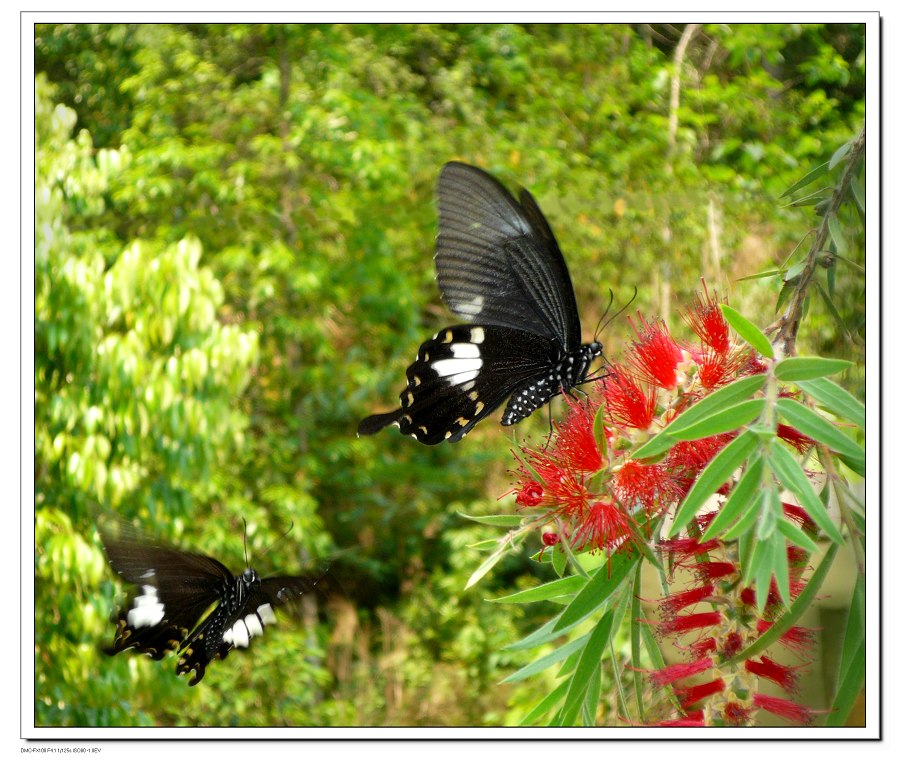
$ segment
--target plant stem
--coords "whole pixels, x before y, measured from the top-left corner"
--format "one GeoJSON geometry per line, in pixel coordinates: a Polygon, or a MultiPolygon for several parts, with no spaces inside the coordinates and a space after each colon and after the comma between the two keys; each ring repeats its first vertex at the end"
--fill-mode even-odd
{"type": "Polygon", "coordinates": [[[850,149],[843,174],[840,181],[833,191],[828,207],[823,216],[814,241],[807,256],[805,267],[800,275],[792,297],[784,314],[778,322],[778,331],[773,342],[777,356],[788,357],[796,355],[796,340],[803,309],[803,304],[814,274],[819,252],[823,250],[830,235],[828,222],[830,218],[836,215],[850,186],[850,181],[865,149],[865,125],[850,149]]]}

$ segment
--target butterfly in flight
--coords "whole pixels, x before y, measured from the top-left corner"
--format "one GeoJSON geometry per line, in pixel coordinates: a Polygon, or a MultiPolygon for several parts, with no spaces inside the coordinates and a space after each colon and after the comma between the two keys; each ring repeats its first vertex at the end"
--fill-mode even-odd
{"type": "Polygon", "coordinates": [[[443,299],[454,313],[472,323],[445,328],[420,346],[416,359],[406,371],[407,387],[400,395],[401,407],[395,411],[368,416],[358,426],[359,435],[371,435],[394,423],[402,433],[428,445],[458,441],[508,398],[501,422],[505,426],[518,423],[554,398],[589,379],[590,366],[604,348],[599,341],[581,344],[581,328],[573,286],[564,258],[548,223],[531,194],[522,189],[518,199],[483,169],[452,161],[443,167],[437,185],[439,228],[435,258],[438,283],[443,299]]]}
{"type": "Polygon", "coordinates": [[[320,579],[300,576],[281,576],[261,578],[255,569],[248,567],[237,577],[217,560],[201,554],[180,550],[141,535],[123,522],[116,521],[112,526],[100,526],[100,533],[110,566],[121,577],[141,589],[116,616],[117,630],[114,644],[103,651],[112,655],[132,648],[159,661],[169,651],[178,651],[177,674],[195,673],[188,685],[196,685],[203,677],[208,664],[215,658],[224,659],[234,647],[248,647],[252,639],[262,634],[266,626],[275,623],[275,609],[295,602],[302,595],[316,590],[320,579]]]}

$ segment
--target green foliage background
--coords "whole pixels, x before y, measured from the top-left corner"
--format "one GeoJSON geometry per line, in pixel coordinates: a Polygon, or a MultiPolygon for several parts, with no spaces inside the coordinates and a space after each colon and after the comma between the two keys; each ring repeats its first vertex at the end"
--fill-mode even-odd
{"type": "MultiPolygon", "coordinates": [[[[517,723],[553,684],[549,676],[513,686],[499,681],[534,657],[503,650],[547,614],[488,603],[546,574],[523,555],[496,568],[474,591],[462,588],[482,557],[475,544],[496,534],[456,515],[491,511],[510,484],[508,434],[491,420],[458,447],[424,448],[390,431],[368,440],[355,437],[356,422],[367,413],[393,405],[418,344],[448,320],[434,281],[435,179],[450,158],[474,163],[534,193],[552,224],[572,270],[586,333],[594,328],[613,290],[618,304],[639,289],[629,314],[664,315],[685,305],[701,276],[762,325],[772,321],[780,276],[737,284],[735,280],[784,262],[816,221],[814,205],[786,207],[780,193],[858,132],[864,120],[865,30],[855,25],[707,25],[694,35],[679,68],[672,61],[683,28],[664,25],[221,25],[39,25],[35,32],[35,722],[40,725],[473,725],[517,723]],[[245,517],[251,554],[263,574],[330,563],[341,589],[324,605],[306,606],[300,623],[270,628],[263,643],[213,666],[196,689],[174,675],[174,662],[101,655],[120,588],[106,567],[92,519],[95,504],[139,520],[148,533],[214,555],[239,570],[245,517]],[[671,77],[681,78],[680,101],[672,124],[671,77]],[[293,522],[294,532],[261,559],[260,555],[293,522]]],[[[833,305],[812,301],[802,348],[862,362],[864,278],[839,266],[833,305]]],[[[618,318],[601,335],[611,359],[629,338],[626,320],[618,318]]],[[[861,262],[861,242],[848,234],[843,254],[861,262]]],[[[547,419],[537,416],[520,428],[539,437],[547,419]]]]}

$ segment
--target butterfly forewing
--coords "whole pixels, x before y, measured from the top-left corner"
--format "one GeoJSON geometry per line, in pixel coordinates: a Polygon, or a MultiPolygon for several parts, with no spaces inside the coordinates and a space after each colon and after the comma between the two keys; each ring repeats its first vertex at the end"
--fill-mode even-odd
{"type": "Polygon", "coordinates": [[[444,167],[438,180],[439,232],[435,257],[438,283],[445,302],[459,316],[484,324],[500,325],[558,339],[562,350],[580,342],[580,327],[574,293],[567,267],[549,226],[530,194],[523,190],[521,204],[495,179],[480,169],[452,161],[444,167]]]}

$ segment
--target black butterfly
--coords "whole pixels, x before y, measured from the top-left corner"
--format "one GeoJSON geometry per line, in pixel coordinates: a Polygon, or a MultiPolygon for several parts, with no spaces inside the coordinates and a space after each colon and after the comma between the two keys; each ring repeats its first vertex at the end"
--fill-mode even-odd
{"type": "Polygon", "coordinates": [[[398,410],[366,417],[359,425],[357,434],[370,436],[393,422],[401,432],[431,446],[446,440],[458,441],[509,397],[501,424],[514,425],[556,396],[587,380],[592,361],[603,353],[600,341],[581,345],[581,328],[573,287],[563,256],[549,225],[532,196],[523,188],[517,201],[496,179],[478,168],[453,161],[444,166],[438,181],[439,229],[435,259],[439,289],[452,312],[475,323],[448,327],[421,345],[415,361],[407,370],[407,385],[398,410]]]}
{"type": "Polygon", "coordinates": [[[110,565],[123,579],[141,587],[140,591],[117,616],[117,631],[114,645],[103,650],[110,655],[132,648],[159,661],[169,651],[180,651],[176,670],[179,675],[196,672],[188,684],[195,685],[201,680],[210,661],[216,658],[224,659],[233,647],[248,647],[251,639],[262,634],[265,626],[275,622],[275,608],[286,604],[315,589],[320,580],[311,577],[281,576],[262,579],[254,569],[247,568],[238,576],[232,575],[225,566],[210,557],[169,547],[140,535],[129,527],[118,524],[111,528],[101,526],[100,533],[110,565]]]}

